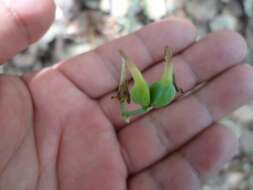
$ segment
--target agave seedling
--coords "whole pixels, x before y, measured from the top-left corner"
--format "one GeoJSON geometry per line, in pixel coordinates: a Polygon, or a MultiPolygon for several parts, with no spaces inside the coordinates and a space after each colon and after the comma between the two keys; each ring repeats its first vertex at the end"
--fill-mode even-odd
{"type": "Polygon", "coordinates": [[[176,85],[174,80],[175,76],[173,70],[173,66],[171,61],[172,59],[172,52],[169,48],[165,48],[165,65],[163,73],[161,79],[150,85],[146,81],[137,66],[121,51],[120,52],[122,57],[121,74],[120,83],[118,88],[117,97],[120,103],[120,108],[121,114],[125,121],[129,123],[130,117],[144,114],[152,110],[152,109],[156,109],[161,108],[170,104],[176,97],[179,90],[176,85]],[[129,93],[128,88],[128,82],[126,77],[127,73],[126,70],[129,71],[133,79],[134,84],[129,93]],[[130,103],[132,101],[141,107],[136,110],[126,110],[126,103],[130,103]]]}

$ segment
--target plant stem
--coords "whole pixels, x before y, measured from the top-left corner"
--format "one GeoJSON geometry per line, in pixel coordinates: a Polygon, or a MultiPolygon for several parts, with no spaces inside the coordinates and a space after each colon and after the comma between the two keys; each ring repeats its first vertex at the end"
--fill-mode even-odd
{"type": "Polygon", "coordinates": [[[130,117],[140,115],[147,113],[153,109],[152,107],[146,108],[142,108],[135,110],[130,111],[126,110],[125,105],[125,103],[121,103],[120,106],[120,108],[121,114],[125,121],[128,123],[130,122],[130,117]]]}
{"type": "Polygon", "coordinates": [[[145,109],[141,108],[136,110],[130,111],[126,111],[121,113],[126,117],[128,117],[140,115],[144,114],[150,111],[152,109],[145,109]]]}

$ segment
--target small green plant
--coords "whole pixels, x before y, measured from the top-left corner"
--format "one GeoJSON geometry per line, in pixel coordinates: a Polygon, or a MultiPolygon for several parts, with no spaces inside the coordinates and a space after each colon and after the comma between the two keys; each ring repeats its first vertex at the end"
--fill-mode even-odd
{"type": "Polygon", "coordinates": [[[177,92],[183,92],[178,89],[174,79],[175,78],[173,70],[173,66],[171,61],[172,59],[172,52],[169,48],[165,48],[165,64],[164,71],[162,75],[161,79],[150,85],[146,81],[138,68],[124,53],[125,52],[119,51],[122,57],[121,74],[120,83],[118,89],[117,95],[116,96],[120,103],[120,108],[121,114],[123,118],[126,122],[129,122],[131,117],[144,114],[152,110],[152,109],[156,109],[161,108],[170,104],[177,96],[177,92]],[[129,93],[128,88],[128,81],[126,77],[127,73],[126,70],[129,71],[133,79],[134,84],[129,93]],[[140,106],[140,108],[136,110],[130,110],[132,111],[126,109],[126,103],[130,103],[132,101],[140,106]]]}

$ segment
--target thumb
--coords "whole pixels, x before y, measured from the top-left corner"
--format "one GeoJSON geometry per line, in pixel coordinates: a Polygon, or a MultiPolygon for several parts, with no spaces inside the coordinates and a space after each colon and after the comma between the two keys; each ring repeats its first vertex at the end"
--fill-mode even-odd
{"type": "Polygon", "coordinates": [[[18,52],[26,48],[30,44],[34,42],[40,38],[47,30],[51,24],[54,18],[55,6],[52,0],[42,0],[38,1],[30,0],[0,0],[0,25],[2,26],[0,30],[0,63],[4,63],[8,59],[15,55],[18,52]]]}

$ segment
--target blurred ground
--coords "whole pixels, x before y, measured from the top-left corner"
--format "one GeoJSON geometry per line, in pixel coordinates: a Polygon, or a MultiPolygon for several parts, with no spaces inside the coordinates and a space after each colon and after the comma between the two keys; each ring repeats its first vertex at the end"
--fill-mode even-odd
{"type": "MultiPolygon", "coordinates": [[[[56,20],[50,30],[43,39],[15,57],[6,65],[1,67],[0,71],[11,74],[20,74],[34,70],[38,70],[42,68],[53,64],[58,61],[89,50],[107,41],[136,30],[146,24],[162,18],[167,17],[172,14],[189,18],[196,24],[199,31],[199,36],[202,37],[207,33],[225,28],[240,32],[247,40],[249,48],[249,53],[246,62],[253,65],[253,0],[152,0],[56,0],[57,6],[56,20]]],[[[203,189],[208,190],[253,190],[253,104],[244,107],[229,116],[225,121],[232,127],[236,125],[240,127],[241,131],[241,140],[240,153],[219,175],[212,178],[203,189]]]]}

